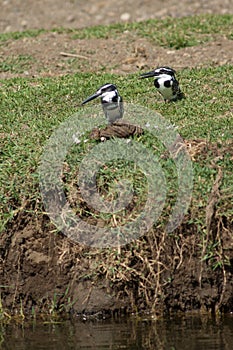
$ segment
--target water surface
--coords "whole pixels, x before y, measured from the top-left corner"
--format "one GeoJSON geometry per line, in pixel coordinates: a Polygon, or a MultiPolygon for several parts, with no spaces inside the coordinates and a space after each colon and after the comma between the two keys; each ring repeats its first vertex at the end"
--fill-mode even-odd
{"type": "Polygon", "coordinates": [[[90,349],[101,350],[108,349],[119,349],[178,350],[233,350],[233,314],[220,319],[215,319],[208,317],[191,316],[187,317],[172,317],[167,319],[159,320],[128,318],[113,320],[97,320],[81,322],[77,320],[73,321],[68,321],[58,324],[33,322],[32,324],[16,325],[9,325],[4,327],[0,327],[0,349],[8,350],[36,350],[81,349],[79,350],[90,349]]]}

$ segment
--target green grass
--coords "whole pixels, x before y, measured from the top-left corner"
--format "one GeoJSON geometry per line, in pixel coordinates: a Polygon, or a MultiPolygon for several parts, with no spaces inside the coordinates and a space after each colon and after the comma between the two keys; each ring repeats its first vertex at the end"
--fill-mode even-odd
{"type": "MultiPolygon", "coordinates": [[[[42,201],[38,189],[38,166],[45,142],[59,125],[74,113],[81,110],[80,104],[82,100],[94,92],[101,85],[106,82],[116,83],[125,102],[135,103],[149,108],[158,112],[177,127],[177,132],[185,139],[193,140],[198,139],[204,139],[213,144],[218,144],[220,148],[232,139],[233,129],[232,102],[233,65],[225,65],[224,66],[195,69],[185,69],[178,72],[178,79],[187,98],[176,103],[164,104],[153,86],[153,80],[139,80],[137,74],[131,74],[127,76],[119,76],[103,72],[96,74],[86,73],[70,75],[56,78],[16,78],[0,81],[1,108],[0,131],[0,154],[1,158],[0,171],[0,230],[4,229],[9,221],[23,208],[30,211],[42,201]]],[[[72,37],[85,38],[106,38],[119,35],[126,30],[133,31],[139,36],[146,37],[160,45],[178,48],[194,45],[204,40],[211,40],[212,36],[216,34],[226,36],[232,39],[233,16],[228,15],[220,16],[206,16],[188,17],[180,19],[151,20],[137,23],[92,27],[81,30],[60,29],[60,31],[70,32],[72,37]]],[[[216,175],[216,169],[212,167],[213,155],[210,153],[194,162],[195,182],[193,197],[199,202],[201,197],[204,205],[216,175]]],[[[233,182],[231,167],[232,154],[228,154],[214,161],[224,169],[223,193],[232,192],[233,182]]],[[[2,70],[17,73],[25,70],[27,66],[31,64],[31,57],[22,57],[9,59],[0,65],[2,70]]],[[[1,46],[7,39],[20,39],[26,36],[35,36],[45,32],[44,30],[16,33],[0,34],[1,46]]],[[[148,135],[140,137],[139,141],[143,143],[149,148],[158,150],[158,154],[162,155],[163,149],[157,149],[157,141],[148,135]]],[[[143,202],[143,191],[140,187],[140,180],[132,167],[127,177],[135,179],[138,195],[143,202]]],[[[111,187],[106,182],[114,182],[116,177],[112,178],[112,168],[109,168],[100,182],[107,189],[111,187]]],[[[162,160],[168,179],[174,177],[174,165],[162,160]]],[[[82,157],[94,141],[87,146],[84,144],[80,146],[77,157],[82,157]]],[[[232,210],[224,200],[222,204],[223,212],[228,216],[232,215],[232,210]]],[[[127,176],[126,167],[119,166],[116,174],[120,177],[127,176]]],[[[173,182],[169,181],[172,191],[173,182]]],[[[44,209],[39,205],[40,211],[44,209]]]]}
{"type": "Polygon", "coordinates": [[[0,42],[4,43],[6,41],[12,39],[16,40],[29,37],[36,37],[42,33],[44,33],[47,31],[43,29],[35,30],[28,30],[20,32],[15,32],[1,33],[0,36],[0,42]]]}
{"type": "MultiPolygon", "coordinates": [[[[179,77],[182,87],[186,94],[186,99],[176,103],[164,104],[153,87],[153,81],[140,80],[137,75],[129,75],[127,78],[108,74],[79,74],[57,78],[48,78],[34,79],[18,78],[1,81],[0,93],[2,97],[0,134],[1,152],[0,193],[1,205],[1,228],[3,229],[8,222],[28,200],[34,203],[40,201],[40,195],[38,187],[37,169],[45,142],[56,128],[65,120],[75,112],[80,110],[79,104],[87,96],[93,92],[102,84],[108,80],[117,84],[125,102],[129,102],[144,105],[158,112],[178,128],[176,129],[184,139],[205,139],[212,143],[218,143],[220,148],[232,138],[233,123],[232,108],[232,100],[233,66],[227,66],[187,70],[179,72],[179,77]]],[[[207,153],[206,157],[194,163],[196,185],[194,195],[198,199],[203,198],[203,204],[211,189],[216,172],[210,165],[213,157],[207,153]]],[[[232,189],[233,180],[230,157],[226,157],[217,161],[225,170],[224,187],[226,191],[232,189]]],[[[141,136],[139,141],[144,143],[148,148],[157,147],[157,141],[150,137],[141,136]]],[[[83,157],[89,146],[82,145],[75,157],[83,157]]],[[[117,172],[120,177],[127,174],[123,166],[117,172]]],[[[111,169],[104,175],[109,177],[111,183],[111,169]]],[[[168,165],[167,177],[173,170],[168,165]]],[[[163,153],[162,148],[157,154],[163,153]]],[[[137,178],[137,187],[139,182],[137,178]]]]}
{"type": "Polygon", "coordinates": [[[12,57],[8,57],[3,60],[5,61],[0,62],[0,71],[3,72],[20,73],[22,73],[30,69],[32,64],[35,60],[33,57],[24,55],[20,55],[18,56],[12,57]]]}
{"type": "Polygon", "coordinates": [[[147,37],[158,45],[166,47],[178,49],[191,46],[194,46],[213,39],[214,34],[226,35],[227,37],[232,39],[232,30],[233,18],[231,15],[221,16],[213,16],[199,15],[201,16],[186,17],[179,19],[168,18],[163,21],[157,21],[151,20],[147,21],[147,26],[143,25],[137,29],[140,36],[147,37]]]}
{"type": "MultiPolygon", "coordinates": [[[[87,39],[94,38],[98,39],[103,38],[105,39],[115,37],[113,38],[119,37],[123,33],[129,31],[134,33],[139,37],[145,37],[152,41],[155,45],[178,49],[186,47],[198,45],[204,42],[213,40],[214,36],[219,35],[225,36],[229,39],[233,40],[233,16],[228,14],[224,15],[206,15],[192,16],[181,18],[167,18],[161,21],[156,19],[133,23],[121,24],[114,24],[107,26],[102,25],[90,27],[82,29],[55,28],[51,31],[55,31],[59,33],[68,33],[74,39],[87,39]]],[[[4,33],[0,34],[0,43],[12,39],[16,40],[26,37],[35,37],[47,32],[49,31],[41,29],[39,30],[29,30],[21,32],[9,33],[4,33]]]]}

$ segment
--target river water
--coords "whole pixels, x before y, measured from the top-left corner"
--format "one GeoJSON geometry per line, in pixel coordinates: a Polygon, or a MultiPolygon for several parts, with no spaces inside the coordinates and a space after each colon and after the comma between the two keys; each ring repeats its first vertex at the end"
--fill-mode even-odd
{"type": "Polygon", "coordinates": [[[233,350],[233,315],[230,314],[221,319],[206,317],[193,316],[185,317],[172,317],[162,320],[140,319],[132,317],[114,320],[97,320],[81,322],[82,321],[68,321],[56,324],[36,322],[17,325],[0,326],[0,349],[8,350],[49,350],[88,349],[101,350],[107,349],[116,350],[116,349],[165,350],[233,350]]]}

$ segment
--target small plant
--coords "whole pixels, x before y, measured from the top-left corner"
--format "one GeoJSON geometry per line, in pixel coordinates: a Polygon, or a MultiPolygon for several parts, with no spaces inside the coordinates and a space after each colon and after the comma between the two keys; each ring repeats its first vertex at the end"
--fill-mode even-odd
{"type": "Polygon", "coordinates": [[[1,323],[5,323],[10,320],[11,320],[11,316],[4,310],[2,303],[1,292],[0,295],[0,326],[1,324],[1,323]]]}
{"type": "Polygon", "coordinates": [[[48,307],[49,314],[51,315],[52,319],[56,319],[62,314],[66,314],[70,312],[73,306],[77,300],[72,301],[69,295],[68,296],[69,290],[69,286],[68,286],[65,291],[64,293],[60,293],[54,292],[53,297],[51,300],[50,304],[48,307]]]}
{"type": "Polygon", "coordinates": [[[215,270],[219,268],[223,268],[224,264],[224,260],[222,258],[219,250],[220,248],[221,242],[217,241],[218,242],[211,242],[207,245],[206,252],[203,258],[203,261],[205,261],[210,265],[213,270],[215,270]]]}

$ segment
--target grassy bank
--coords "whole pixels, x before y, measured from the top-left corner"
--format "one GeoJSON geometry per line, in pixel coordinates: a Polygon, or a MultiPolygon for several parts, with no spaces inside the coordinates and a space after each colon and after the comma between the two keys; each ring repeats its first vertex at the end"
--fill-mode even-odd
{"type": "MultiPolygon", "coordinates": [[[[208,271],[219,271],[223,285],[220,289],[216,303],[219,307],[227,282],[224,278],[227,269],[232,269],[232,258],[229,254],[225,241],[222,235],[232,229],[233,207],[232,197],[233,183],[232,163],[233,155],[232,147],[233,125],[232,102],[233,65],[211,66],[204,68],[188,68],[178,71],[178,77],[186,98],[176,103],[164,104],[154,89],[152,81],[138,79],[139,74],[115,75],[102,71],[95,74],[88,73],[77,73],[58,77],[34,78],[16,77],[32,62],[21,58],[1,65],[2,69],[14,72],[15,78],[0,81],[1,106],[0,137],[1,150],[0,195],[0,232],[11,232],[15,221],[19,220],[19,228],[26,221],[26,217],[39,219],[45,214],[38,185],[38,167],[45,143],[58,126],[73,114],[81,110],[80,103],[100,86],[106,82],[116,83],[125,102],[134,103],[156,111],[177,128],[177,131],[185,141],[191,158],[194,172],[194,184],[191,204],[183,224],[170,236],[165,233],[163,224],[169,212],[164,211],[160,223],[152,231],[150,235],[119,251],[112,249],[99,252],[89,252],[89,259],[93,259],[92,267],[84,279],[101,280],[104,276],[115,290],[127,290],[132,301],[137,293],[138,304],[145,300],[148,307],[155,307],[164,297],[165,290],[173,280],[172,271],[168,272],[169,260],[175,262],[175,253],[179,258],[172,268],[179,269],[180,265],[187,263],[185,245],[182,237],[186,238],[195,234],[191,244],[201,265],[208,264],[208,271]],[[163,245],[168,240],[176,246],[175,252],[167,251],[163,245]],[[160,257],[162,253],[167,254],[167,259],[160,257]]],[[[107,38],[120,35],[126,31],[133,32],[139,37],[147,37],[154,44],[177,49],[195,45],[211,40],[217,34],[233,40],[232,28],[233,16],[207,16],[149,21],[124,25],[115,25],[108,27],[96,27],[75,31],[65,31],[83,40],[90,38],[107,38]]],[[[128,171],[123,164],[114,165],[100,173],[99,183],[105,196],[117,176],[133,179],[138,198],[143,202],[145,180],[131,165],[128,171]]],[[[176,184],[171,178],[175,173],[174,167],[167,158],[163,158],[164,150],[153,137],[144,134],[136,139],[161,157],[161,162],[170,185],[170,191],[176,192],[176,184]]],[[[0,35],[1,45],[7,45],[7,40],[21,38],[25,36],[40,36],[43,31],[0,35]]],[[[87,144],[81,143],[74,158],[78,163],[97,141],[91,141],[87,144]]],[[[71,158],[69,166],[73,169],[66,184],[68,195],[77,172],[74,162],[71,158]]],[[[7,246],[2,248],[3,262],[7,257],[7,246]]],[[[91,213],[89,208],[84,209],[96,219],[96,213],[91,213]]],[[[111,223],[112,218],[103,218],[111,223]]],[[[166,208],[170,208],[168,197],[166,208]]],[[[124,220],[119,216],[113,220],[124,220]]]]}
{"type": "MultiPolygon", "coordinates": [[[[62,122],[74,113],[79,111],[79,104],[85,97],[106,81],[116,82],[125,101],[146,106],[158,112],[178,128],[177,130],[183,139],[190,140],[202,139],[206,142],[215,144],[220,148],[229,143],[232,137],[233,121],[231,109],[232,103],[232,79],[233,67],[227,66],[203,69],[195,69],[179,72],[179,78],[187,98],[176,104],[162,104],[156,97],[152,82],[138,80],[138,75],[131,75],[123,77],[105,74],[100,74],[93,76],[89,74],[77,74],[60,78],[30,79],[15,78],[1,82],[2,107],[1,130],[2,157],[1,172],[1,225],[2,229],[21,207],[25,200],[41,201],[37,186],[37,169],[45,141],[58,126],[62,122]]],[[[194,194],[204,199],[208,194],[213,182],[214,171],[209,168],[211,154],[206,156],[205,163],[194,163],[197,168],[195,177],[197,190],[194,194]],[[199,178],[200,174],[203,179],[201,188],[199,178]],[[203,189],[203,183],[207,184],[203,189]]],[[[225,190],[232,188],[231,155],[226,154],[216,162],[224,168],[224,185],[225,190]]]]}

